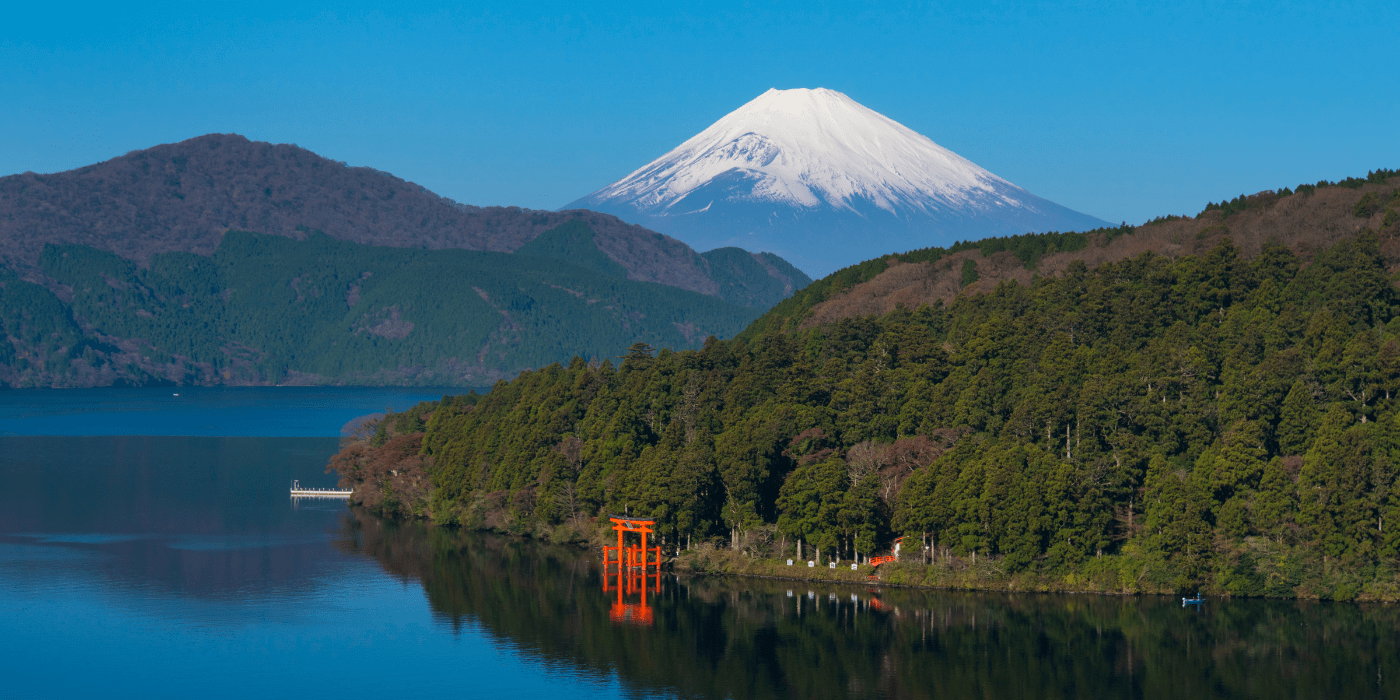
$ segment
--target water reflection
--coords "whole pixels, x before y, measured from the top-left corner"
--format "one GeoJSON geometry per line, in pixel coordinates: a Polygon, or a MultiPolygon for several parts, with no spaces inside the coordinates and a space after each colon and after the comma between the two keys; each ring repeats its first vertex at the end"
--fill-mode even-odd
{"type": "Polygon", "coordinates": [[[662,573],[654,568],[652,574],[643,571],[629,570],[614,566],[611,570],[602,574],[603,590],[605,594],[612,590],[617,597],[609,612],[609,618],[613,623],[632,624],[651,626],[654,621],[654,613],[647,599],[649,593],[655,596],[660,594],[662,573]]]}
{"type": "Polygon", "coordinates": [[[370,694],[597,697],[673,695],[698,698],[1234,698],[1400,698],[1395,682],[1400,611],[1393,607],[1270,601],[1208,601],[1201,609],[1180,607],[1179,599],[953,593],[821,585],[776,580],[691,578],[604,570],[600,553],[387,520],[347,510],[340,502],[289,501],[288,479],[329,487],[336,477],[318,473],[336,446],[335,439],[197,438],[0,438],[0,609],[0,655],[11,661],[5,687],[15,697],[132,694],[178,697],[244,697],[370,694]],[[306,667],[334,671],[334,677],[305,674],[306,667]]]}
{"type": "Polygon", "coordinates": [[[393,575],[346,544],[348,512],[342,502],[290,502],[287,486],[291,478],[312,486],[333,486],[337,477],[320,473],[338,445],[335,439],[128,437],[88,438],[0,437],[0,628],[0,658],[5,659],[3,697],[196,697],[200,698],[398,696],[406,693],[425,696],[614,698],[626,692],[616,676],[595,674],[572,664],[545,666],[504,639],[469,628],[436,624],[422,588],[404,576],[393,575]]]}
{"type": "Polygon", "coordinates": [[[0,437],[0,477],[7,487],[0,495],[0,559],[7,577],[42,585],[58,577],[92,586],[138,588],[145,594],[162,593],[208,597],[248,597],[262,591],[305,591],[351,562],[332,545],[346,516],[343,502],[301,503],[295,513],[286,498],[285,476],[307,472],[316,485],[333,485],[335,476],[319,474],[318,466],[336,449],[337,439],[156,437],[0,437]]]}
{"type": "Polygon", "coordinates": [[[842,587],[769,580],[658,577],[646,586],[646,613],[641,612],[640,588],[604,578],[598,555],[529,542],[378,519],[358,512],[347,524],[343,547],[368,556],[395,575],[421,583],[437,619],[451,629],[474,625],[535,656],[604,674],[614,672],[634,685],[702,698],[855,697],[926,698],[1234,698],[1394,697],[1400,611],[1388,606],[1246,600],[1210,602],[1200,608],[1182,608],[1175,599],[1048,595],[1008,595],[842,587]],[[631,617],[617,615],[618,605],[635,605],[631,617]],[[620,624],[643,616],[651,625],[620,624]]]}

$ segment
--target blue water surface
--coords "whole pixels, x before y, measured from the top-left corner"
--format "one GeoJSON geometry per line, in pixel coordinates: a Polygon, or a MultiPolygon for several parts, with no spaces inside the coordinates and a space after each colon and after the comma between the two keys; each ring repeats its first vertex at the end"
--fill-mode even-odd
{"type": "Polygon", "coordinates": [[[157,390],[0,392],[0,429],[48,435],[0,435],[0,698],[611,698],[951,700],[1106,698],[1268,699],[1400,698],[1400,607],[1215,598],[1187,608],[1171,597],[1087,596],[928,591],[796,581],[657,575],[652,580],[603,571],[595,551],[378,517],[335,500],[290,498],[288,483],[332,487],[338,475],[324,472],[344,422],[389,406],[398,410],[445,392],[385,389],[255,388],[157,390]]]}
{"type": "Polygon", "coordinates": [[[158,387],[150,388],[44,389],[0,390],[0,435],[56,435],[70,436],[107,435],[308,437],[339,435],[348,422],[360,417],[390,409],[400,412],[420,402],[468,392],[464,388],[262,387],[158,387]]]}
{"type": "Polygon", "coordinates": [[[411,689],[411,697],[540,697],[609,698],[627,694],[615,674],[587,672],[546,662],[471,624],[447,626],[437,620],[420,584],[396,576],[347,546],[349,511],[340,500],[290,500],[286,484],[293,477],[312,487],[333,485],[336,475],[323,473],[326,460],[337,448],[337,438],[168,437],[0,437],[0,600],[0,698],[285,698],[399,697],[411,689]]]}

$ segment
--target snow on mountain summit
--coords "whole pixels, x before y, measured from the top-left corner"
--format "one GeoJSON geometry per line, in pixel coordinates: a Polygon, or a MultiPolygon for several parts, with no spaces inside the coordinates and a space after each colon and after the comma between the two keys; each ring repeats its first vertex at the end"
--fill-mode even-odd
{"type": "Polygon", "coordinates": [[[770,89],[672,150],[617,182],[565,207],[596,209],[673,235],[698,247],[728,245],[779,253],[810,273],[821,274],[880,254],[949,242],[970,232],[998,235],[1056,228],[1094,228],[1105,223],[1040,199],[927,138],[833,90],[819,89],[770,89]]]}
{"type": "Polygon", "coordinates": [[[770,89],[663,156],[593,196],[631,199],[640,210],[669,209],[697,188],[734,168],[749,171],[762,177],[752,194],[754,198],[811,207],[826,203],[837,208],[852,209],[851,200],[859,196],[894,214],[903,206],[925,211],[928,199],[952,205],[968,202],[967,190],[994,191],[990,184],[1010,184],[923,136],[831,89],[770,89]]]}

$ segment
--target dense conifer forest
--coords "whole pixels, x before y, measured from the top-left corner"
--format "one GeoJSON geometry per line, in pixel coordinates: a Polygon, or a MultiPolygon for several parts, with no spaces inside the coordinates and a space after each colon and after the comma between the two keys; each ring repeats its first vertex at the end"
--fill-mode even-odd
{"type": "MultiPolygon", "coordinates": [[[[1098,590],[1208,590],[1237,595],[1395,599],[1400,592],[1400,497],[1395,479],[1400,450],[1400,301],[1384,248],[1395,232],[1393,225],[1343,236],[1304,257],[1282,245],[1268,243],[1250,257],[1226,237],[1199,255],[1172,257],[1148,252],[1091,269],[1082,262],[1026,285],[1004,280],[987,293],[959,295],[954,301],[813,325],[779,320],[803,297],[781,306],[738,338],[680,352],[637,344],[619,362],[574,360],[500,382],[486,396],[452,397],[385,420],[331,462],[367,505],[386,513],[423,516],[440,523],[527,533],[590,528],[589,518],[612,512],[655,516],[671,549],[716,545],[759,558],[803,554],[848,559],[885,551],[902,535],[906,561],[981,561],[990,580],[1069,588],[1089,579],[1098,590]]],[[[1058,236],[1016,249],[1074,244],[1058,236]]],[[[1388,190],[1377,198],[1392,208],[1400,196],[1388,190]]]]}

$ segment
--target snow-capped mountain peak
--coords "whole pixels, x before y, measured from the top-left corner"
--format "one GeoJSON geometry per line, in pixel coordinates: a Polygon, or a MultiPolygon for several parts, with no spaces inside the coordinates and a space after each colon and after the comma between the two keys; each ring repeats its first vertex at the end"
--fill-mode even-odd
{"type": "MultiPolygon", "coordinates": [[[[952,241],[949,236],[983,228],[990,235],[1072,227],[1092,228],[1105,223],[1042,200],[919,134],[831,89],[769,89],[669,152],[617,182],[565,207],[596,209],[671,234],[701,248],[715,244],[774,251],[790,259],[801,259],[812,238],[838,234],[828,250],[847,249],[865,257],[952,241]],[[791,239],[794,233],[808,239],[798,246],[791,239]]],[[[864,258],[818,262],[809,256],[806,272],[822,273],[864,258]]]]}
{"type": "MultiPolygon", "coordinates": [[[[991,193],[1010,184],[919,134],[831,89],[768,90],[663,156],[593,196],[630,199],[639,210],[669,210],[697,188],[732,170],[738,170],[757,178],[752,198],[814,208],[823,203],[841,209],[852,209],[852,199],[860,197],[893,214],[906,207],[925,212],[931,200],[953,206],[967,202],[969,190],[991,193]]],[[[1009,206],[1018,202],[1006,197],[1009,206]]]]}

